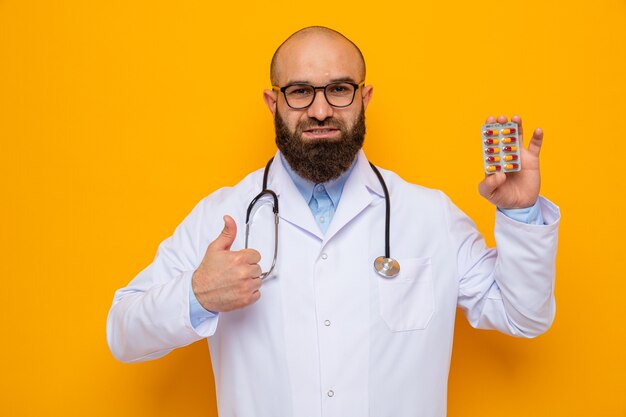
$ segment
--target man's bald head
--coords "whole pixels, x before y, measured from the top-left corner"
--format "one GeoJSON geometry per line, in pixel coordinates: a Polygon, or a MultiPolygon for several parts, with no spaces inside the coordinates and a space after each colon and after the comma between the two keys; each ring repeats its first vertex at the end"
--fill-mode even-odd
{"type": "Polygon", "coordinates": [[[339,32],[329,28],[321,26],[310,26],[302,29],[294,33],[285,40],[276,50],[272,58],[270,70],[270,77],[272,85],[278,86],[280,74],[280,60],[281,51],[294,43],[313,37],[317,37],[331,39],[333,38],[348,43],[353,47],[357,54],[357,63],[361,76],[361,81],[365,79],[366,70],[365,61],[362,53],[358,47],[349,39],[339,32]]]}

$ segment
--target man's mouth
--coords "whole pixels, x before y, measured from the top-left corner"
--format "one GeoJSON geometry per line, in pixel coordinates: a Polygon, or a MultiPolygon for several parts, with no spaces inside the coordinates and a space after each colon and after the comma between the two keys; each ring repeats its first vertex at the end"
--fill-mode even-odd
{"type": "Polygon", "coordinates": [[[306,139],[315,139],[332,138],[336,136],[340,133],[340,130],[335,128],[329,127],[317,127],[313,128],[304,130],[302,136],[306,139]]]}

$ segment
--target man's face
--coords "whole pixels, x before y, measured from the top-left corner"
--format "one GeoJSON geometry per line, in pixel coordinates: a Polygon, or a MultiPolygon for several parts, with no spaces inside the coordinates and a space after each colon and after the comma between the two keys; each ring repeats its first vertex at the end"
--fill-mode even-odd
{"type": "MultiPolygon", "coordinates": [[[[292,168],[301,176],[317,183],[324,182],[337,177],[350,166],[362,144],[365,132],[364,111],[371,96],[371,85],[357,88],[355,99],[350,106],[342,108],[333,107],[326,100],[322,90],[316,90],[315,100],[308,108],[297,110],[288,106],[282,93],[270,90],[265,90],[264,97],[275,119],[277,145],[292,168]]],[[[277,58],[277,83],[279,87],[295,83],[306,83],[315,86],[323,86],[336,81],[346,81],[354,83],[362,83],[363,71],[360,56],[354,46],[342,38],[322,33],[313,33],[294,38],[284,44],[277,58]]]]}

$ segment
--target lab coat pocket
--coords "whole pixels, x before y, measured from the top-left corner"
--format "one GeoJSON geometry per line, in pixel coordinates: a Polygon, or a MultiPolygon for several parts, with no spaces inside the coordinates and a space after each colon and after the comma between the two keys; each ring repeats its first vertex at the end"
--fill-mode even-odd
{"type": "Polygon", "coordinates": [[[431,261],[430,257],[399,259],[401,269],[399,275],[394,278],[388,279],[379,276],[379,290],[380,312],[383,319],[392,331],[405,331],[426,329],[434,312],[434,291],[431,261]]]}

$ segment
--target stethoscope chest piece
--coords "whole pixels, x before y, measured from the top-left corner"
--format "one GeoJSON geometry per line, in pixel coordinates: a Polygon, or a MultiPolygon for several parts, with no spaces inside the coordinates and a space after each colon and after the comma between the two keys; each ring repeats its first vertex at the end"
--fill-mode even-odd
{"type": "Polygon", "coordinates": [[[391,278],[395,277],[399,274],[400,270],[399,263],[395,259],[382,256],[380,256],[375,259],[374,264],[374,268],[379,275],[385,278],[391,278]]]}

